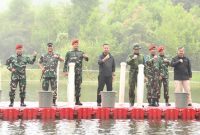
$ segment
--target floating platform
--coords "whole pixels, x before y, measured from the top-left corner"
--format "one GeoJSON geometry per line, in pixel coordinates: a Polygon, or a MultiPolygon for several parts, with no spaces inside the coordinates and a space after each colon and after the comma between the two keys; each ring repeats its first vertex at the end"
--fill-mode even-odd
{"type": "Polygon", "coordinates": [[[76,106],[72,104],[70,104],[66,102],[59,102],[57,103],[58,107],[44,108],[40,108],[36,106],[38,106],[38,102],[26,102],[27,106],[28,107],[21,107],[19,106],[20,102],[15,102],[14,107],[8,107],[9,103],[10,102],[1,102],[0,105],[0,119],[10,121],[21,119],[26,120],[39,119],[46,120],[53,119],[51,120],[58,119],[67,119],[71,120],[76,119],[132,119],[141,120],[146,119],[155,120],[159,120],[163,119],[168,120],[176,120],[180,119],[185,120],[199,120],[200,118],[200,104],[195,103],[194,102],[192,107],[182,108],[178,108],[174,107],[174,103],[172,103],[172,106],[166,107],[164,103],[163,105],[162,102],[159,107],[149,107],[145,102],[143,106],[137,106],[137,103],[134,107],[130,107],[128,103],[125,103],[121,104],[117,103],[115,104],[115,108],[107,108],[97,107],[97,104],[94,102],[83,102],[83,106],[76,106]]]}

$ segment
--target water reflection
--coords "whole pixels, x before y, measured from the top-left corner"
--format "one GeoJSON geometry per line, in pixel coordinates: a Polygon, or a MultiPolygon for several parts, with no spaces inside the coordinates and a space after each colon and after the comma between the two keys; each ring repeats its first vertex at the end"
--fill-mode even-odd
{"type": "Polygon", "coordinates": [[[198,121],[182,121],[180,120],[176,121],[154,120],[101,120],[93,119],[91,120],[19,120],[11,122],[7,121],[1,121],[0,119],[0,135],[56,135],[66,135],[70,134],[70,135],[74,134],[75,135],[94,135],[98,134],[107,135],[111,135],[115,134],[120,135],[134,134],[143,135],[164,135],[168,134],[175,135],[173,134],[190,135],[196,135],[200,134],[199,132],[200,126],[200,122],[198,121]]]}

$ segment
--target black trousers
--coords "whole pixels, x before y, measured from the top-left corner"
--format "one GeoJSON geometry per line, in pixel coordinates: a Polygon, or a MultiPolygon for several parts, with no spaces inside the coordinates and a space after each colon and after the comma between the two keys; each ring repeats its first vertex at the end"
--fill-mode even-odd
{"type": "Polygon", "coordinates": [[[101,97],[100,92],[103,91],[105,85],[106,85],[107,91],[112,91],[112,76],[105,76],[99,75],[98,78],[98,82],[97,97],[97,103],[101,103],[101,97]]]}

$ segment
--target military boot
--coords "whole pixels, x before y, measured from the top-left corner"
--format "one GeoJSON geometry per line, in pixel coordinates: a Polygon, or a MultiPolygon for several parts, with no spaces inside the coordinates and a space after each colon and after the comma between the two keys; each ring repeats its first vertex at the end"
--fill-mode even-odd
{"type": "Polygon", "coordinates": [[[76,97],[76,101],[75,105],[82,105],[82,104],[79,99],[79,97],[76,97]]]}
{"type": "Polygon", "coordinates": [[[165,100],[166,106],[171,106],[171,105],[168,101],[168,99],[165,100]]]}
{"type": "Polygon", "coordinates": [[[10,102],[9,107],[13,107],[14,103],[14,99],[10,99],[10,102]]]}
{"type": "Polygon", "coordinates": [[[159,106],[159,100],[157,98],[156,102],[156,106],[159,106]]]}
{"type": "Polygon", "coordinates": [[[26,104],[24,102],[24,98],[21,98],[21,102],[20,106],[22,107],[26,107],[26,104]]]}
{"type": "Polygon", "coordinates": [[[156,101],[157,100],[153,99],[152,100],[151,106],[157,106],[156,101]]]}
{"type": "Polygon", "coordinates": [[[147,106],[152,106],[152,101],[149,97],[148,100],[149,105],[147,106]]]}
{"type": "Polygon", "coordinates": [[[57,106],[56,101],[56,99],[53,99],[53,106],[57,106]]]}

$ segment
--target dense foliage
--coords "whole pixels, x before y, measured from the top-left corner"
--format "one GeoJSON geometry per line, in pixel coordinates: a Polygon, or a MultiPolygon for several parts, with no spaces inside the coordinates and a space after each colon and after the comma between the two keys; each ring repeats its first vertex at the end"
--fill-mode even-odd
{"type": "Polygon", "coordinates": [[[53,42],[57,51],[64,57],[66,52],[70,49],[70,43],[71,39],[76,38],[80,39],[81,49],[88,53],[91,61],[85,66],[91,70],[97,67],[96,61],[98,56],[101,52],[101,46],[103,43],[107,43],[111,44],[111,50],[115,57],[118,64],[126,59],[127,55],[131,52],[133,44],[137,42],[141,44],[143,48],[142,52],[146,54],[148,53],[148,45],[152,43],[165,46],[167,54],[172,58],[176,53],[176,48],[179,46],[183,46],[186,48],[186,52],[192,61],[192,66],[194,70],[200,70],[199,62],[198,58],[200,55],[200,9],[198,0],[190,0],[189,3],[185,0],[111,0],[107,2],[100,0],[60,0],[54,4],[51,0],[46,0],[41,4],[33,4],[33,0],[10,0],[8,9],[0,12],[0,42],[1,50],[0,57],[3,61],[12,54],[16,43],[21,43],[25,45],[26,53],[31,53],[34,49],[40,54],[45,52],[47,42],[53,42]]]}

